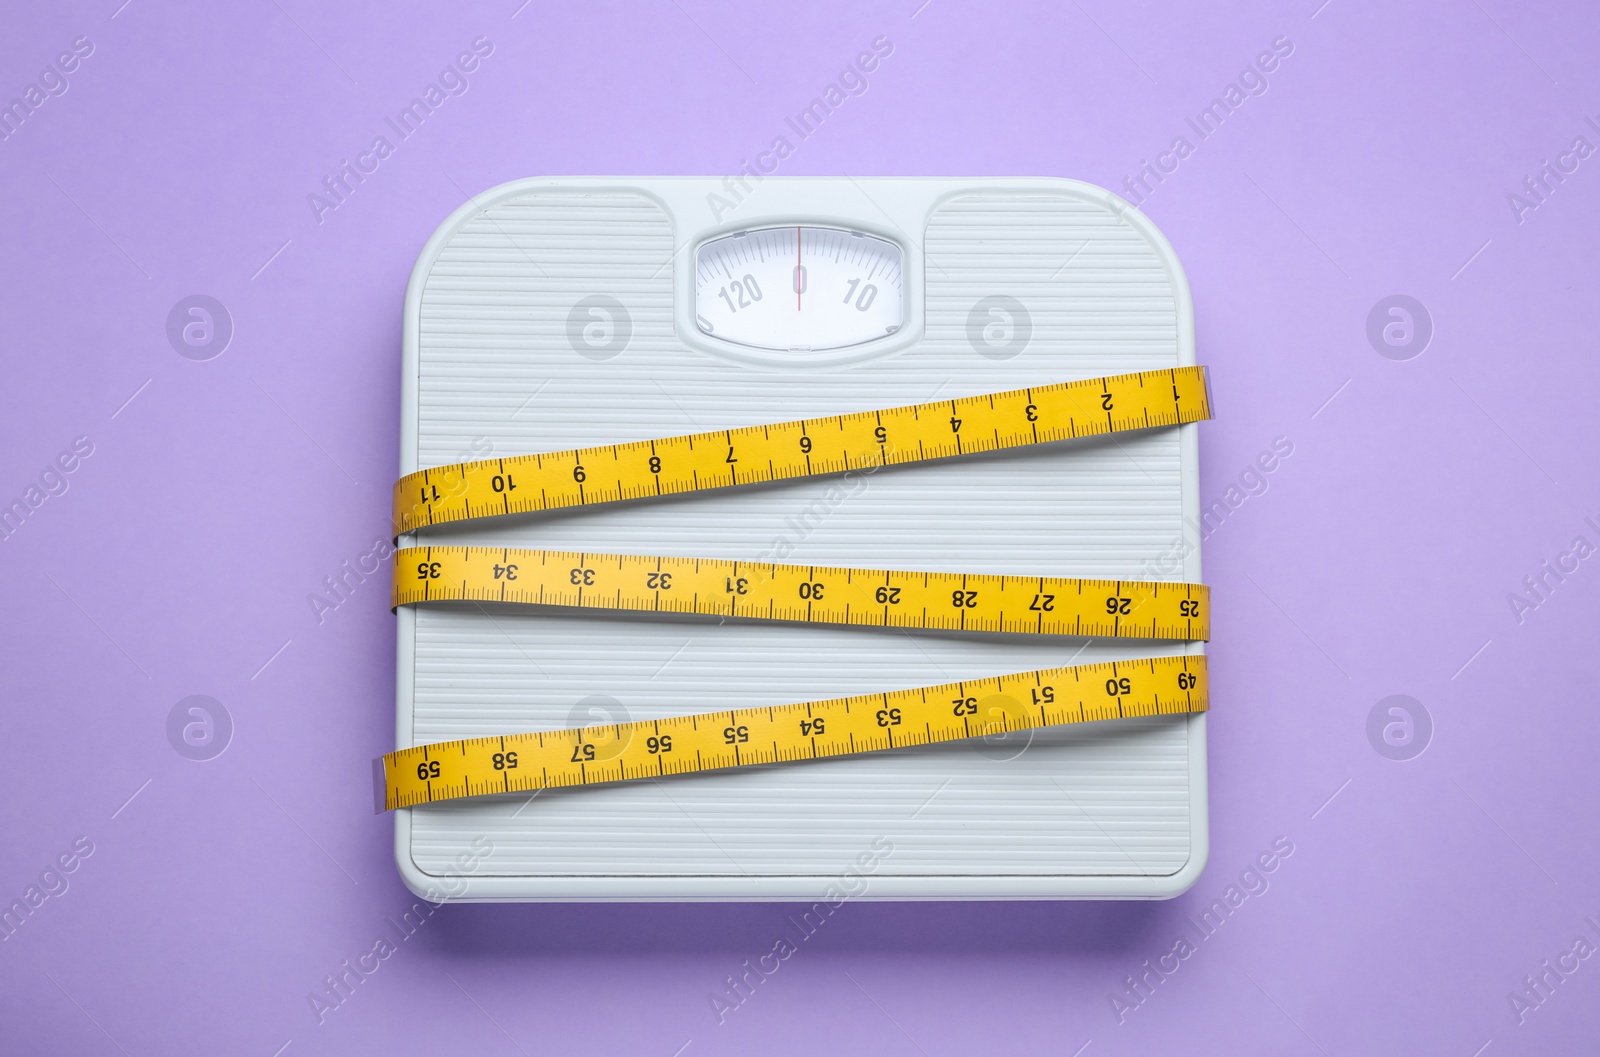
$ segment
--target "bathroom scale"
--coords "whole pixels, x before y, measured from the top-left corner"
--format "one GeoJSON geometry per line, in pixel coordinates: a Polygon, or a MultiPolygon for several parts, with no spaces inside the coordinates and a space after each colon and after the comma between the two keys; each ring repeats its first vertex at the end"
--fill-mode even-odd
{"type": "MultiPolygon", "coordinates": [[[[1103,188],[1059,178],[554,177],[518,180],[477,194],[440,225],[417,258],[404,305],[400,471],[832,416],[1196,364],[1190,291],[1173,249],[1146,217],[1103,188]]],[[[1131,717],[820,760],[430,803],[395,811],[395,857],[404,882],[420,896],[468,901],[1168,898],[1193,883],[1208,857],[1205,715],[1131,717]]],[[[510,548],[973,573],[1200,583],[1197,429],[1190,423],[845,473],[426,527],[404,533],[400,546],[510,548]]],[[[739,620],[700,615],[529,607],[484,601],[398,608],[396,747],[770,706],[987,678],[1028,669],[1205,653],[1203,643],[739,620]]]]}

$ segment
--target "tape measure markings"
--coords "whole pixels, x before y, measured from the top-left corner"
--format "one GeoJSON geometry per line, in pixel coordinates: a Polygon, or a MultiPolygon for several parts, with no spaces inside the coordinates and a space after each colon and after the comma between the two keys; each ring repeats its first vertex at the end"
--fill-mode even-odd
{"type": "Polygon", "coordinates": [[[444,601],[493,601],[536,605],[935,630],[1183,640],[1209,639],[1209,589],[1201,584],[891,570],[707,559],[470,546],[401,547],[395,554],[391,606],[444,601]]]}
{"type": "Polygon", "coordinates": [[[394,492],[394,530],[397,535],[421,527],[483,517],[548,510],[697,491],[921,461],[1137,429],[1199,421],[1211,417],[1205,368],[1186,367],[1126,374],[894,408],[562,451],[454,464],[415,472],[398,479],[394,492]],[[615,485],[594,483],[608,455],[615,485]]]}
{"type": "MultiPolygon", "coordinates": [[[[1138,716],[1205,712],[1209,704],[1204,656],[1184,656],[1068,667],[840,699],[550,732],[474,738],[401,749],[374,762],[384,810],[468,796],[606,783],[953,741],[1007,731],[1138,716]]],[[[396,532],[479,517],[564,508],[927,460],[1210,418],[1210,401],[1203,367],[1129,374],[882,410],[432,468],[400,478],[394,492],[396,532]],[[609,451],[616,487],[593,484],[591,474],[609,451]],[[766,461],[767,473],[739,467],[766,461]]],[[[429,546],[396,551],[392,604],[456,600],[491,601],[891,627],[1137,638],[1208,639],[1210,595],[1204,585],[884,570],[504,548],[429,546]],[[1006,616],[1008,586],[1034,617],[1006,616]]]]}
{"type": "Polygon", "coordinates": [[[588,785],[853,754],[962,740],[1005,732],[1133,717],[1198,713],[1208,710],[1208,682],[1205,656],[1187,655],[1064,667],[813,702],[729,710],[584,728],[472,738],[417,746],[386,754],[374,768],[381,773],[383,810],[465,797],[588,785]]]}

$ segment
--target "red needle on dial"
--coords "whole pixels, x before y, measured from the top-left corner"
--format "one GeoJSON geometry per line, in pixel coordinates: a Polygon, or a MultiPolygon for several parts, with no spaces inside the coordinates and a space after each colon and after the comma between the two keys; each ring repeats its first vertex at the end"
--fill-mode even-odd
{"type": "Polygon", "coordinates": [[[803,270],[801,266],[801,228],[797,226],[797,264],[795,281],[797,297],[797,311],[801,311],[801,296],[804,284],[803,275],[803,270]]]}

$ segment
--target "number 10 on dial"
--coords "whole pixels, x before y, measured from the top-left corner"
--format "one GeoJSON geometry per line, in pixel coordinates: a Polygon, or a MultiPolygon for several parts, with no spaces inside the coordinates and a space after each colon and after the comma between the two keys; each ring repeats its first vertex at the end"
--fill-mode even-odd
{"type": "Polygon", "coordinates": [[[703,333],[719,339],[755,348],[801,352],[836,349],[871,341],[898,332],[903,321],[903,252],[897,244],[856,231],[814,226],[786,226],[740,232],[705,243],[696,254],[696,324],[703,333]]]}

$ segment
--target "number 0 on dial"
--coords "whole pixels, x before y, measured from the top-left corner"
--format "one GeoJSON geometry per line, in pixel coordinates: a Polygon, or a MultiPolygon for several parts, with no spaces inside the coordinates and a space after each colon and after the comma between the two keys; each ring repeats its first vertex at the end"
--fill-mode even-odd
{"type": "Polygon", "coordinates": [[[722,340],[757,348],[800,352],[836,349],[880,339],[899,330],[903,321],[903,252],[897,244],[855,231],[815,226],[786,226],[738,232],[703,244],[696,255],[696,324],[703,333],[722,340]]]}

